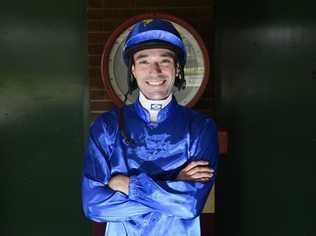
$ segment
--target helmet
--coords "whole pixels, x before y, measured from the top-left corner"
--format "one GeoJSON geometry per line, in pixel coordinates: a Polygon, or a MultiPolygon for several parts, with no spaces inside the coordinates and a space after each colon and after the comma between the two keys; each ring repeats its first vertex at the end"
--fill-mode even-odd
{"type": "Polygon", "coordinates": [[[175,52],[177,60],[179,64],[180,68],[180,73],[179,78],[176,78],[175,82],[175,86],[182,90],[185,86],[185,82],[183,69],[186,62],[186,51],[184,43],[179,33],[173,25],[169,22],[165,20],[157,19],[149,19],[136,23],[130,32],[127,37],[125,43],[123,47],[123,57],[124,61],[128,68],[128,72],[129,94],[138,87],[135,79],[131,73],[131,67],[133,62],[132,58],[135,53],[140,50],[146,49],[157,48],[165,48],[175,52]]]}
{"type": "Polygon", "coordinates": [[[171,23],[167,21],[158,19],[153,19],[151,20],[144,20],[136,24],[130,32],[127,37],[123,49],[123,54],[124,62],[128,65],[131,56],[136,52],[143,49],[163,47],[173,50],[177,54],[179,62],[184,67],[186,60],[186,53],[185,46],[179,33],[171,23]]]}

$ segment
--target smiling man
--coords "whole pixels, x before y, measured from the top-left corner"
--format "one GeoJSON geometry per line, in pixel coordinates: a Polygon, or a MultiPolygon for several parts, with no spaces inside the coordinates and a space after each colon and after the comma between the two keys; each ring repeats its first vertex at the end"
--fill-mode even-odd
{"type": "Polygon", "coordinates": [[[150,100],[162,100],[167,98],[171,93],[174,83],[176,75],[175,60],[175,54],[168,49],[160,49],[146,49],[139,51],[134,54],[134,62],[132,68],[132,72],[137,81],[138,86],[141,92],[144,96],[150,100]]]}
{"type": "Polygon", "coordinates": [[[200,236],[200,227],[199,216],[214,182],[215,170],[217,159],[217,132],[213,120],[199,113],[178,104],[172,93],[176,89],[185,89],[184,67],[186,60],[186,52],[184,44],[178,32],[170,22],[164,20],[154,19],[140,22],[135,25],[127,37],[123,51],[123,57],[128,69],[128,76],[129,94],[138,87],[139,96],[135,103],[103,114],[94,123],[91,127],[84,165],[82,184],[82,195],[83,209],[86,216],[92,220],[107,223],[105,235],[114,236],[148,236],[178,236],[200,236]]]}

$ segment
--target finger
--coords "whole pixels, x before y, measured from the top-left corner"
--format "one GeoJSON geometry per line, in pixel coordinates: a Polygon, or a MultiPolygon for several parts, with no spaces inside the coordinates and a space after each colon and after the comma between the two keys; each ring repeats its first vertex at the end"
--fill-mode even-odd
{"type": "Polygon", "coordinates": [[[191,179],[188,181],[199,182],[207,182],[211,179],[209,178],[199,178],[197,179],[191,179]]]}
{"type": "Polygon", "coordinates": [[[189,163],[183,170],[187,171],[197,166],[202,165],[204,166],[209,164],[208,163],[207,161],[193,161],[189,163]]]}
{"type": "Polygon", "coordinates": [[[208,172],[200,172],[195,174],[191,176],[190,177],[190,178],[195,179],[205,178],[209,178],[213,177],[213,174],[208,172]]]}
{"type": "Polygon", "coordinates": [[[193,161],[191,162],[182,170],[187,171],[188,171],[193,168],[200,165],[204,166],[210,164],[206,161],[193,161]]]}
{"type": "Polygon", "coordinates": [[[185,173],[189,174],[187,175],[192,175],[197,173],[199,172],[203,172],[214,173],[214,170],[208,167],[202,166],[198,166],[196,167],[195,167],[185,173]]]}
{"type": "Polygon", "coordinates": [[[207,182],[211,179],[209,178],[201,178],[196,180],[198,182],[207,182]]]}

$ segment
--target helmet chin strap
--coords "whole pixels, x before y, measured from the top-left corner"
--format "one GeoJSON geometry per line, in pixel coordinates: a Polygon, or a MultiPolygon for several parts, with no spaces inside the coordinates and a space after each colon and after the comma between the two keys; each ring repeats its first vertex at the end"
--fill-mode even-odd
{"type": "MultiPolygon", "coordinates": [[[[135,143],[135,141],[131,138],[130,137],[128,133],[125,125],[124,112],[124,107],[126,104],[128,97],[128,95],[132,93],[133,91],[134,90],[130,90],[130,84],[128,84],[129,89],[128,90],[125,94],[124,97],[123,105],[118,110],[118,123],[120,132],[123,138],[125,143],[128,145],[134,145],[135,143]]],[[[130,83],[130,78],[128,78],[128,82],[130,83]]],[[[128,76],[128,77],[131,76],[131,72],[128,76]]]]}
{"type": "Polygon", "coordinates": [[[127,76],[128,85],[128,89],[124,96],[123,106],[126,105],[127,99],[128,99],[128,95],[133,93],[134,90],[138,88],[136,80],[134,77],[132,71],[133,61],[131,58],[128,63],[127,76]]]}
{"type": "Polygon", "coordinates": [[[186,85],[186,81],[184,75],[184,69],[178,62],[177,65],[177,71],[178,69],[176,76],[175,83],[175,87],[177,87],[179,91],[183,89],[185,89],[186,85]]]}

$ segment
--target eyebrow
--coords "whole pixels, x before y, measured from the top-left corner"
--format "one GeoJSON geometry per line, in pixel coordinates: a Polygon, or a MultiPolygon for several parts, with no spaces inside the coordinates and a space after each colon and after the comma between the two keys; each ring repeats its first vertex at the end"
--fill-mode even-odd
{"type": "Polygon", "coordinates": [[[148,57],[150,55],[144,54],[140,54],[136,56],[135,59],[136,60],[148,57]]]}
{"type": "MultiPolygon", "coordinates": [[[[169,57],[174,59],[175,58],[175,54],[172,52],[165,52],[159,55],[162,57],[169,57]]],[[[144,58],[149,57],[149,54],[146,53],[144,54],[141,53],[135,57],[135,60],[138,60],[144,58]]]]}

